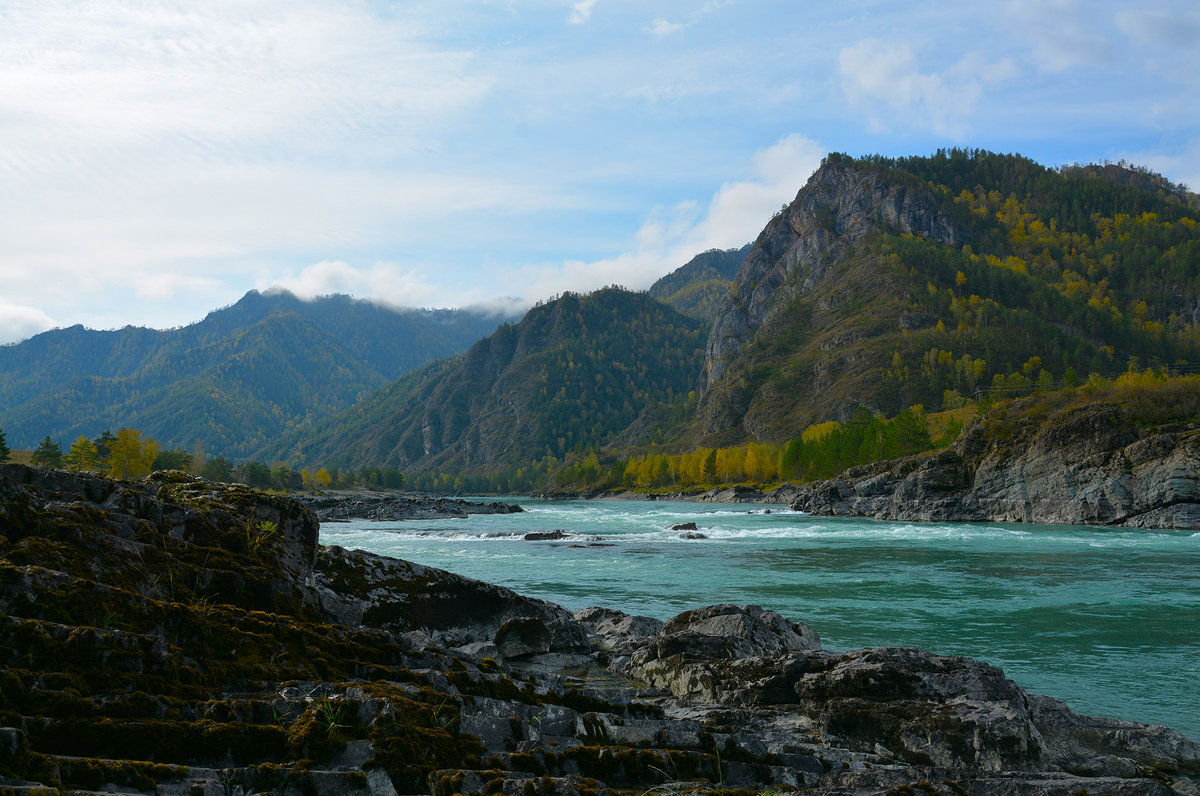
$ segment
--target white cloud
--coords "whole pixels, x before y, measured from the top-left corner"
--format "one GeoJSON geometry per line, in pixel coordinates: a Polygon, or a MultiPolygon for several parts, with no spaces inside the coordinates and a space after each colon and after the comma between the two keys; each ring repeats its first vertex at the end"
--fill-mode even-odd
{"type": "Polygon", "coordinates": [[[509,296],[502,296],[464,305],[462,309],[490,315],[499,318],[513,318],[524,314],[532,304],[526,299],[509,296]]]}
{"type": "Polygon", "coordinates": [[[217,0],[199,5],[178,0],[44,3],[36,0],[0,3],[0,239],[0,277],[9,296],[30,295],[54,315],[98,323],[115,307],[140,321],[156,314],[151,303],[224,301],[250,287],[247,275],[267,262],[311,261],[361,248],[385,249],[389,241],[437,220],[487,207],[516,211],[557,202],[533,189],[467,170],[457,173],[425,165],[447,120],[475,106],[489,92],[493,77],[469,50],[439,44],[404,11],[317,0],[217,0]]]}
{"type": "Polygon", "coordinates": [[[687,27],[689,23],[674,23],[662,18],[659,18],[652,21],[646,30],[654,35],[659,37],[671,35],[687,27]]]}
{"type": "Polygon", "coordinates": [[[8,303],[0,301],[0,344],[6,344],[20,341],[39,333],[55,327],[55,322],[41,310],[33,307],[8,303]]]}
{"type": "Polygon", "coordinates": [[[888,129],[884,118],[896,118],[908,125],[929,129],[941,135],[962,138],[968,131],[968,121],[985,85],[1006,81],[1017,73],[1011,59],[989,62],[977,54],[971,53],[942,73],[921,73],[914,51],[906,44],[869,38],[841,50],[838,59],[838,69],[844,92],[852,104],[865,110],[873,126],[880,131],[888,129]]]}
{"type": "Polygon", "coordinates": [[[1200,41],[1200,10],[1193,8],[1191,14],[1172,14],[1166,11],[1141,9],[1120,11],[1114,18],[1116,26],[1120,31],[1140,43],[1155,45],[1160,44],[1175,47],[1186,47],[1200,41]]]}
{"type": "Polygon", "coordinates": [[[656,208],[643,223],[636,236],[633,250],[593,262],[573,260],[558,264],[544,264],[525,268],[519,279],[530,287],[528,295],[533,298],[543,298],[568,290],[592,290],[611,284],[619,284],[634,289],[645,289],[658,278],[684,264],[698,253],[715,248],[736,248],[753,241],[780,207],[791,201],[820,163],[825,151],[818,143],[794,133],[754,155],[747,179],[723,184],[709,201],[703,212],[697,202],[685,201],[668,208],[656,208]]]}
{"type": "Polygon", "coordinates": [[[596,5],[597,0],[578,0],[572,4],[572,9],[568,19],[568,24],[584,24],[590,21],[593,7],[596,5]]]}
{"type": "Polygon", "coordinates": [[[172,273],[149,273],[131,277],[136,295],[142,298],[161,300],[171,298],[182,292],[198,291],[211,292],[222,286],[219,281],[211,278],[172,273]]]}
{"type": "Polygon", "coordinates": [[[1108,21],[1092,3],[1083,3],[1078,0],[1011,0],[1005,9],[1008,17],[1024,34],[1031,48],[1034,61],[1043,72],[1053,74],[1081,66],[1110,64],[1122,56],[1121,51],[1110,41],[1100,26],[1108,21]]]}
{"type": "Polygon", "coordinates": [[[706,217],[689,243],[699,252],[711,248],[731,248],[753,240],[771,217],[782,205],[790,202],[820,164],[825,152],[817,142],[794,133],[755,155],[752,164],[752,175],[750,179],[722,185],[710,202],[706,217]]]}
{"type": "Polygon", "coordinates": [[[418,269],[408,268],[392,263],[377,263],[367,269],[357,268],[342,261],[322,261],[307,267],[298,274],[278,278],[266,277],[259,279],[259,289],[283,288],[304,299],[333,294],[346,294],[404,307],[426,307],[439,291],[418,269]]]}
{"type": "Polygon", "coordinates": [[[0,36],[0,108],[10,122],[5,127],[19,135],[54,133],[46,158],[74,158],[86,163],[99,145],[138,146],[169,143],[188,150],[248,138],[280,145],[279,132],[302,129],[309,135],[287,144],[320,150],[371,123],[390,122],[397,137],[415,136],[421,117],[462,106],[486,91],[487,79],[471,70],[471,53],[435,50],[422,42],[415,26],[402,20],[383,20],[356,4],[286,3],[275,0],[195,4],[168,1],[152,5],[120,0],[116,2],[55,4],[20,2],[3,14],[0,36]]]}

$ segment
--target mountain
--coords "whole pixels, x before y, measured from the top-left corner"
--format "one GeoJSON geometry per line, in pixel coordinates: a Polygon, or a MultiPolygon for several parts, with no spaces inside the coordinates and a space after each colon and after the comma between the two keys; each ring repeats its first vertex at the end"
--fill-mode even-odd
{"type": "Polygon", "coordinates": [[[357,467],[365,465],[447,472],[517,468],[599,448],[654,408],[684,397],[694,388],[702,360],[703,324],[643,294],[609,287],[588,295],[569,294],[531,309],[518,324],[506,324],[458,358],[433,363],[387,387],[320,426],[315,435],[302,431],[288,436],[274,454],[286,460],[357,467]]]}
{"type": "Polygon", "coordinates": [[[94,331],[79,326],[46,332],[18,344],[0,347],[0,416],[11,447],[34,447],[46,434],[68,445],[80,434],[93,437],[106,428],[135,427],[164,444],[191,448],[197,439],[209,455],[250,456],[286,431],[347,407],[366,394],[430,360],[458,353],[497,327],[498,317],[472,311],[397,309],[340,295],[304,301],[285,291],[251,292],[232,306],[213,312],[195,324],[167,331],[133,327],[112,331],[94,331]]]}
{"type": "Polygon", "coordinates": [[[810,424],[849,416],[860,406],[891,416],[917,402],[932,410],[960,402],[963,396],[988,397],[1071,383],[1092,373],[1113,374],[1132,368],[1197,361],[1200,325],[1200,215],[1160,182],[1114,168],[1051,170],[1021,156],[955,149],[927,157],[900,158],[829,156],[788,207],[769,222],[747,255],[718,311],[706,346],[701,398],[693,424],[680,444],[789,439],[810,424]]]}
{"type": "Polygon", "coordinates": [[[720,302],[732,285],[735,274],[751,249],[751,244],[747,244],[741,248],[725,250],[714,249],[701,253],[684,265],[656,281],[648,291],[650,296],[670,305],[680,312],[711,324],[715,318],[720,302]]]}

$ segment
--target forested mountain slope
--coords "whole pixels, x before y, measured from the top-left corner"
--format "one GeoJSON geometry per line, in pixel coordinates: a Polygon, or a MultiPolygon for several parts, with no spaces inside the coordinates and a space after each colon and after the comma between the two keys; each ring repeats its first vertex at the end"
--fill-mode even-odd
{"type": "Polygon", "coordinates": [[[583,454],[609,442],[652,407],[684,398],[694,387],[701,363],[704,325],[641,293],[609,288],[584,296],[569,294],[534,308],[517,324],[507,324],[454,360],[435,363],[398,381],[321,426],[318,434],[297,433],[289,436],[274,455],[290,460],[355,467],[365,465],[446,472],[510,469],[541,463],[551,465],[570,453],[583,454]]]}
{"type": "Polygon", "coordinates": [[[497,327],[498,317],[457,310],[401,310],[337,295],[304,302],[287,292],[251,292],[232,306],[210,313],[204,320],[181,328],[163,331],[134,327],[101,332],[77,326],[43,333],[21,343],[0,348],[0,415],[11,446],[32,447],[47,434],[69,445],[78,434],[94,436],[105,428],[134,427],[168,445],[190,448],[197,439],[209,454],[249,456],[287,430],[347,407],[366,393],[433,359],[458,353],[497,327]]]}
{"type": "Polygon", "coordinates": [[[681,313],[695,317],[711,324],[715,317],[721,301],[728,291],[738,270],[751,248],[751,243],[741,248],[725,250],[713,249],[697,255],[687,263],[656,281],[649,289],[649,295],[672,306],[681,313]]]}
{"type": "Polygon", "coordinates": [[[811,423],[849,416],[858,405],[892,416],[913,403],[935,410],[981,390],[1019,391],[1142,367],[1196,361],[1200,316],[1200,217],[1183,189],[1116,167],[1050,170],[1023,157],[955,149],[929,157],[890,159],[830,155],[789,206],[769,222],[746,258],[719,309],[706,349],[702,396],[694,424],[683,441],[785,440],[811,423]]]}

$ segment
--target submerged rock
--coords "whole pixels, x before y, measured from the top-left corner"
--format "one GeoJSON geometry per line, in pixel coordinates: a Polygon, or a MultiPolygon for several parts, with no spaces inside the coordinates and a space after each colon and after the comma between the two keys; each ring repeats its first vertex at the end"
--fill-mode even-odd
{"type": "Polygon", "coordinates": [[[554,541],[568,538],[571,535],[562,530],[554,530],[545,532],[533,532],[525,533],[522,538],[526,541],[554,541]]]}
{"type": "Polygon", "coordinates": [[[827,653],[813,629],[756,606],[717,605],[684,612],[665,623],[600,607],[575,612],[492,585],[411,563],[317,544],[315,517],[296,501],[168,472],[136,483],[0,464],[0,789],[23,794],[43,790],[161,794],[278,792],[283,794],[508,793],[607,794],[723,787],[750,791],[803,788],[814,793],[1145,794],[1197,793],[1200,746],[1168,728],[1078,716],[1057,700],[1028,694],[984,662],[896,647],[827,653]]]}

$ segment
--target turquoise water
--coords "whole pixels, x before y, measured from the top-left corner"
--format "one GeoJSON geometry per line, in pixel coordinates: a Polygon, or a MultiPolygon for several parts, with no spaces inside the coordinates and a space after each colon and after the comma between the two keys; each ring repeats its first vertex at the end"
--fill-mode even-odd
{"type": "Polygon", "coordinates": [[[723,602],[758,604],[816,628],[827,649],[840,650],[888,644],[975,657],[996,665],[1025,689],[1065,700],[1076,712],[1167,725],[1200,740],[1200,533],[1014,524],[907,523],[809,516],[778,506],[617,501],[519,501],[527,513],[425,521],[329,523],[322,526],[320,541],[397,557],[492,582],[575,609],[595,604],[664,619],[689,608],[723,602]],[[523,532],[555,529],[574,535],[563,542],[526,542],[523,532]],[[690,520],[707,539],[685,540],[669,526],[690,520]]]}

